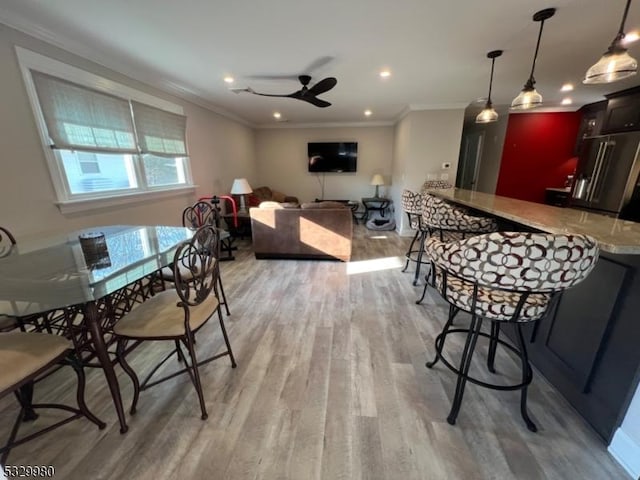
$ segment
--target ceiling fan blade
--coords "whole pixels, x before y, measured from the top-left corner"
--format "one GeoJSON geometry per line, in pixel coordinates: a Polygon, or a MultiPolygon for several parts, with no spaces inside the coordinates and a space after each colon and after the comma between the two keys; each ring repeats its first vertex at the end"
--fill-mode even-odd
{"type": "Polygon", "coordinates": [[[303,96],[298,99],[305,101],[314,105],[321,108],[325,108],[330,106],[332,105],[331,103],[318,98],[313,96],[311,97],[307,96],[303,96]]]}
{"type": "Polygon", "coordinates": [[[335,87],[337,83],[336,78],[332,77],[327,77],[314,85],[306,91],[306,95],[312,96],[316,96],[323,93],[328,91],[335,87]]]}
{"type": "Polygon", "coordinates": [[[261,75],[257,74],[259,75],[248,75],[243,77],[245,78],[255,80],[296,80],[298,79],[298,75],[261,75]]]}
{"type": "Polygon", "coordinates": [[[309,64],[302,72],[310,75],[314,71],[322,67],[332,61],[335,58],[331,56],[324,56],[318,58],[309,64]]]}

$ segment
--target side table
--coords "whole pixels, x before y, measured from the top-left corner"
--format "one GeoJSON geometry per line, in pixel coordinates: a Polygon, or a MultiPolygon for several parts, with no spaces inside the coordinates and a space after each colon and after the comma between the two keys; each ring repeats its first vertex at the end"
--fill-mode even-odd
{"type": "Polygon", "coordinates": [[[366,211],[362,215],[362,219],[365,223],[368,220],[371,213],[378,211],[383,218],[386,212],[392,203],[391,199],[380,197],[370,197],[368,198],[362,198],[361,201],[366,211]]]}
{"type": "Polygon", "coordinates": [[[251,220],[249,212],[237,212],[235,216],[237,220],[237,225],[234,221],[234,214],[227,214],[223,215],[228,230],[231,236],[235,239],[239,238],[244,239],[247,235],[250,239],[252,234],[251,229],[251,220]]]}
{"type": "Polygon", "coordinates": [[[315,200],[316,204],[318,202],[327,201],[343,203],[351,209],[353,221],[358,225],[358,218],[356,214],[359,207],[358,201],[338,199],[340,200],[332,199],[320,199],[316,198],[315,200]]]}

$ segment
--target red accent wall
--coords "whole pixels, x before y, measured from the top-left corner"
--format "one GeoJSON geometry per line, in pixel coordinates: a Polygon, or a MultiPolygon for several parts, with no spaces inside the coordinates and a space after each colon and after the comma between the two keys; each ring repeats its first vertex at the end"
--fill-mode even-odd
{"type": "Polygon", "coordinates": [[[496,190],[496,195],[543,203],[546,187],[563,187],[566,176],[573,173],[576,167],[577,159],[573,153],[581,116],[579,112],[556,112],[552,113],[534,113],[512,114],[509,117],[496,190]]]}

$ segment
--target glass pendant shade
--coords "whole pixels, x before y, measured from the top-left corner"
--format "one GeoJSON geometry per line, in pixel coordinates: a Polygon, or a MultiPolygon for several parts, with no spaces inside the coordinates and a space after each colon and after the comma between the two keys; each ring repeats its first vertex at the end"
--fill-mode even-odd
{"type": "Polygon", "coordinates": [[[598,62],[589,68],[583,81],[584,84],[602,84],[614,82],[637,74],[638,65],[636,60],[628,54],[627,49],[622,49],[622,51],[614,52],[611,50],[604,54],[598,62]]]}
{"type": "Polygon", "coordinates": [[[492,62],[490,78],[489,84],[489,88],[487,100],[484,108],[476,117],[475,122],[481,124],[495,122],[498,120],[498,114],[496,110],[492,107],[491,95],[492,91],[492,86],[495,62],[496,58],[502,55],[503,51],[501,50],[494,50],[487,53],[487,58],[490,58],[492,62]]]}
{"type": "Polygon", "coordinates": [[[515,110],[527,110],[542,105],[542,96],[535,88],[535,84],[534,73],[542,34],[545,21],[552,17],[555,13],[555,8],[549,8],[536,12],[533,16],[533,20],[540,23],[540,27],[538,35],[537,42],[533,59],[530,75],[523,89],[511,103],[511,108],[515,110]]]}
{"type": "Polygon", "coordinates": [[[629,55],[627,50],[622,44],[625,37],[624,28],[630,5],[631,0],[627,0],[619,29],[617,34],[607,52],[602,56],[598,62],[589,68],[583,81],[584,84],[601,84],[610,83],[635,75],[638,68],[637,61],[629,55]]]}
{"type": "Polygon", "coordinates": [[[524,110],[534,108],[542,104],[542,95],[534,88],[529,89],[525,88],[520,93],[511,103],[511,108],[515,110],[524,110]]]}
{"type": "Polygon", "coordinates": [[[488,103],[483,110],[476,116],[475,123],[491,123],[497,121],[499,116],[496,110],[488,103]]]}

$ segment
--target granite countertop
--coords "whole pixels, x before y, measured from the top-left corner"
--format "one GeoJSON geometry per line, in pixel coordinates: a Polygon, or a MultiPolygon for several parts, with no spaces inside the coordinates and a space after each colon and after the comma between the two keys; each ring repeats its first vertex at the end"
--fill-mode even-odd
{"type": "Polygon", "coordinates": [[[617,219],[598,214],[570,208],[562,208],[473,191],[456,188],[452,189],[430,189],[429,193],[455,203],[469,207],[548,233],[569,233],[590,235],[598,241],[601,249],[606,252],[617,254],[640,254],[640,223],[617,219]]]}

